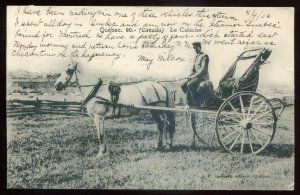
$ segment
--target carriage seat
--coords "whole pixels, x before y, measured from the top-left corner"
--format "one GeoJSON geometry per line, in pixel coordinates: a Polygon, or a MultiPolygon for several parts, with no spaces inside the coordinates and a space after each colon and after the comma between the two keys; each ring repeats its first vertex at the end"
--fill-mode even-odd
{"type": "Polygon", "coordinates": [[[214,90],[213,84],[211,80],[207,80],[202,82],[201,81],[197,90],[197,105],[201,105],[203,107],[219,107],[225,99],[233,94],[239,86],[239,80],[235,78],[228,78],[228,79],[220,83],[217,89],[214,90]]]}
{"type": "Polygon", "coordinates": [[[213,105],[218,105],[220,102],[220,100],[217,94],[214,90],[213,88],[213,84],[211,80],[207,80],[200,82],[200,83],[197,90],[197,99],[199,100],[198,104],[200,104],[204,106],[213,105]]]}
{"type": "Polygon", "coordinates": [[[239,79],[235,78],[229,78],[219,83],[219,85],[215,92],[218,96],[219,97],[222,99],[228,97],[233,94],[238,87],[239,85],[239,79]]]}

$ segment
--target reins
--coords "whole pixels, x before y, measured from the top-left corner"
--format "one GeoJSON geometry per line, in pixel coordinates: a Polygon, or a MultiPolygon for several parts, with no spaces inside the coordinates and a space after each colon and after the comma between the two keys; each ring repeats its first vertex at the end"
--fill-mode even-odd
{"type": "MultiPolygon", "coordinates": [[[[76,70],[75,69],[76,81],[71,83],[71,85],[68,86],[70,86],[82,88],[85,87],[92,87],[96,86],[96,84],[92,84],[82,85],[79,84],[76,70]],[[72,84],[74,83],[78,84],[74,86],[72,84]]],[[[159,80],[155,82],[160,83],[176,82],[181,81],[189,78],[186,77],[184,78],[177,79],[171,80],[159,80]]],[[[116,82],[116,84],[124,85],[133,84],[140,83],[145,81],[149,81],[147,80],[140,80],[142,81],[137,81],[121,82],[116,82]]],[[[109,83],[102,83],[102,85],[109,85],[109,83]]]]}
{"type": "MultiPolygon", "coordinates": [[[[77,71],[80,72],[77,69],[77,64],[76,64],[73,70],[74,71],[70,77],[67,82],[69,82],[69,86],[78,87],[81,93],[82,94],[83,94],[81,88],[88,87],[94,87],[90,92],[89,94],[82,103],[81,105],[81,109],[86,104],[94,97],[98,98],[103,104],[108,105],[114,103],[109,100],[100,96],[97,96],[96,94],[102,85],[109,85],[109,83],[102,83],[104,82],[100,78],[96,84],[80,85],[77,73],[77,71]],[[74,73],[75,75],[75,81],[73,82],[71,82],[71,78],[72,80],[74,73]]],[[[181,78],[179,79],[155,81],[158,83],[176,82],[187,79],[188,78],[181,78]]],[[[125,85],[134,84],[146,81],[148,80],[143,80],[141,81],[122,82],[114,83],[120,85],[125,85]]],[[[117,104],[115,101],[114,105],[116,106],[117,104]]]]}

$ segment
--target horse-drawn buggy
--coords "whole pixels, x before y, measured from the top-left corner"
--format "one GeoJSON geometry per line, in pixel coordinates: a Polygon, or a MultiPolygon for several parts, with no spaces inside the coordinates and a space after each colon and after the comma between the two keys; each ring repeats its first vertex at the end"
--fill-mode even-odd
{"type": "Polygon", "coordinates": [[[60,77],[55,84],[55,88],[60,91],[69,85],[74,85],[78,87],[85,97],[85,103],[89,114],[93,117],[98,131],[98,135],[100,146],[99,155],[104,154],[107,150],[104,135],[104,121],[110,108],[121,107],[129,107],[139,109],[146,109],[150,111],[159,129],[159,134],[158,147],[162,147],[162,142],[163,132],[169,132],[169,145],[172,146],[173,135],[175,130],[175,112],[183,112],[189,114],[192,129],[194,134],[193,143],[195,143],[196,139],[204,143],[212,145],[220,145],[227,151],[231,153],[254,154],[261,152],[272,140],[275,134],[277,118],[281,113],[283,108],[281,104],[275,103],[273,106],[270,101],[261,94],[256,93],[259,79],[259,72],[262,65],[266,63],[271,51],[265,48],[246,50],[239,56],[220,81],[218,87],[215,91],[209,81],[200,95],[202,99],[201,105],[197,107],[192,107],[187,109],[175,107],[174,101],[170,92],[163,84],[164,81],[154,82],[149,81],[133,83],[123,83],[111,85],[103,83],[100,79],[97,84],[84,83],[84,79],[81,79],[82,72],[77,63],[69,65],[68,69],[62,73],[60,77]],[[279,113],[275,114],[277,109],[279,113]],[[109,87],[102,87],[105,85],[109,87]]]}

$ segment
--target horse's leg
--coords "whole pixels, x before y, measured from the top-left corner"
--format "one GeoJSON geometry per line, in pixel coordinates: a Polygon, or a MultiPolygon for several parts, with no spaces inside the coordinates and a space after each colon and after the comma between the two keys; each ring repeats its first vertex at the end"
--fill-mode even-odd
{"type": "Polygon", "coordinates": [[[162,149],[163,145],[162,136],[163,138],[163,127],[164,125],[162,120],[161,119],[160,114],[162,113],[155,111],[151,111],[151,114],[153,118],[157,125],[159,132],[159,136],[158,140],[157,147],[158,150],[162,149]]]}
{"type": "Polygon", "coordinates": [[[121,106],[119,104],[118,109],[118,111],[117,116],[120,117],[121,115],[121,106]]]}
{"type": "MultiPolygon", "coordinates": [[[[173,144],[173,139],[175,131],[175,113],[170,111],[165,111],[165,120],[167,121],[166,126],[166,130],[169,134],[169,143],[166,144],[170,147],[168,148],[171,149],[173,144]]],[[[167,91],[168,96],[166,105],[164,106],[173,108],[175,107],[175,103],[171,92],[169,91],[167,91]]]]}
{"type": "Polygon", "coordinates": [[[101,117],[101,126],[100,130],[101,128],[100,135],[100,148],[99,153],[102,154],[107,153],[107,147],[105,139],[106,139],[105,136],[105,117],[103,117],[105,116],[101,117]],[[102,140],[101,138],[102,135],[102,140]]]}
{"type": "Polygon", "coordinates": [[[97,115],[94,116],[94,121],[97,129],[97,133],[99,144],[99,151],[97,155],[97,157],[99,157],[106,153],[107,151],[106,145],[105,142],[105,132],[104,125],[105,117],[97,115]]]}
{"type": "Polygon", "coordinates": [[[159,132],[159,137],[158,142],[157,149],[162,149],[163,145],[163,135],[165,132],[166,143],[171,150],[172,147],[174,134],[175,132],[175,116],[174,112],[170,112],[166,111],[167,112],[157,111],[152,111],[151,113],[153,118],[157,124],[159,132]],[[169,133],[169,139],[167,139],[167,133],[169,133]]]}
{"type": "Polygon", "coordinates": [[[115,111],[116,107],[114,103],[113,106],[112,115],[115,116],[115,111]]]}
{"type": "Polygon", "coordinates": [[[170,150],[171,149],[173,144],[173,139],[175,131],[175,113],[171,112],[165,112],[166,128],[166,129],[169,134],[169,143],[166,144],[169,146],[170,150]]]}
{"type": "Polygon", "coordinates": [[[191,145],[191,147],[196,147],[196,136],[194,132],[193,135],[193,141],[191,145]]]}

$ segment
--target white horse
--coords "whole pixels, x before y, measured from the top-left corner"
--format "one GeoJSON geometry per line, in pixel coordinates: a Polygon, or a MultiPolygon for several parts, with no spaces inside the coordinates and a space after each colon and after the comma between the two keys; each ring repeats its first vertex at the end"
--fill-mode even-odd
{"type": "MultiPolygon", "coordinates": [[[[95,89],[96,82],[91,80],[93,80],[91,74],[85,75],[86,71],[82,70],[85,68],[73,63],[68,66],[66,70],[62,72],[60,76],[56,81],[54,85],[57,91],[61,91],[67,87],[75,84],[80,90],[85,100],[88,113],[93,119],[96,126],[99,143],[99,152],[97,157],[107,154],[108,150],[105,140],[105,119],[112,113],[110,111],[114,106],[110,100],[114,99],[108,89],[108,85],[104,85],[101,81],[98,84],[99,89],[95,89]]],[[[144,106],[147,105],[155,106],[174,107],[174,101],[170,92],[165,87],[158,83],[149,81],[132,84],[120,84],[120,94],[118,94],[118,105],[144,106]],[[145,84],[153,86],[153,87],[157,96],[165,97],[165,101],[150,102],[148,105],[145,101],[145,97],[141,94],[141,89],[145,84]]],[[[163,134],[165,134],[167,144],[171,149],[175,128],[175,116],[173,112],[161,111],[150,111],[154,120],[157,124],[159,135],[157,147],[159,150],[163,148],[163,134]],[[169,134],[169,140],[167,137],[167,131],[169,134]]]]}

